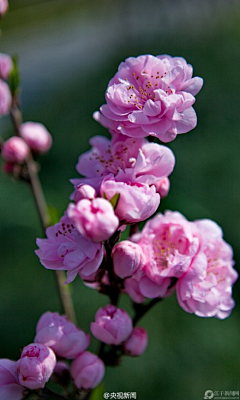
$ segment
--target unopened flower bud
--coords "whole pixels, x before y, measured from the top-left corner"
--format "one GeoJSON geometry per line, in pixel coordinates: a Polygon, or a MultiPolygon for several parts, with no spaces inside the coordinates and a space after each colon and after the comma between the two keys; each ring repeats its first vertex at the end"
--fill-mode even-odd
{"type": "Polygon", "coordinates": [[[95,355],[87,351],[77,357],[73,362],[71,366],[70,371],[72,377],[74,381],[75,386],[79,389],[84,389],[86,390],[95,388],[102,380],[105,372],[105,369],[103,361],[95,355]]]}
{"type": "Polygon", "coordinates": [[[148,335],[145,329],[140,327],[135,327],[133,330],[131,335],[124,344],[124,348],[126,353],[132,356],[140,356],[145,350],[147,346],[148,342],[148,335]]]}
{"type": "Polygon", "coordinates": [[[40,123],[30,122],[25,122],[27,123],[23,123],[20,127],[20,135],[34,152],[42,153],[42,154],[47,152],[51,147],[52,143],[52,138],[50,134],[45,127],[45,126],[40,123]]]}
{"type": "Polygon", "coordinates": [[[74,200],[76,203],[81,200],[85,198],[91,200],[95,198],[97,194],[96,190],[91,186],[86,184],[79,184],[74,194],[74,200]]]}
{"type": "Polygon", "coordinates": [[[141,265],[143,265],[143,255],[141,249],[141,247],[137,244],[127,240],[125,240],[114,246],[112,254],[113,259],[114,269],[116,275],[123,279],[132,276],[141,265]]]}
{"type": "Polygon", "coordinates": [[[4,81],[0,79],[0,116],[5,115],[7,115],[10,111],[12,99],[9,87],[8,86],[4,81]]]}
{"type": "Polygon", "coordinates": [[[0,17],[4,15],[7,11],[8,9],[8,0],[0,0],[0,17]]]}
{"type": "Polygon", "coordinates": [[[117,308],[113,305],[107,305],[106,307],[100,308],[96,314],[95,318],[95,322],[91,323],[91,331],[94,336],[101,341],[107,344],[111,344],[118,345],[125,341],[130,335],[132,331],[132,321],[130,317],[126,311],[122,309],[117,308]]]}
{"type": "Polygon", "coordinates": [[[29,153],[29,148],[25,141],[21,138],[17,136],[13,136],[5,142],[3,143],[1,153],[4,160],[11,163],[23,163],[29,153]]]}
{"type": "Polygon", "coordinates": [[[94,242],[101,242],[109,239],[116,230],[118,226],[119,222],[117,217],[114,213],[112,205],[106,200],[102,198],[96,198],[91,201],[87,199],[82,199],[76,204],[70,204],[67,210],[68,217],[70,218],[78,231],[85,237],[92,240],[94,242]]]}
{"type": "Polygon", "coordinates": [[[13,68],[13,64],[12,60],[10,56],[6,54],[0,53],[0,78],[7,80],[9,76],[9,75],[13,68]]]}
{"type": "Polygon", "coordinates": [[[170,182],[168,178],[169,177],[163,177],[165,178],[161,178],[157,183],[155,183],[156,190],[158,194],[159,193],[161,198],[163,198],[167,196],[170,188],[170,182]]]}
{"type": "Polygon", "coordinates": [[[38,344],[34,343],[24,347],[22,352],[21,357],[17,362],[17,370],[20,384],[32,390],[43,388],[49,379],[53,372],[56,364],[56,357],[53,351],[48,347],[43,344],[38,344]]]}
{"type": "Polygon", "coordinates": [[[67,320],[66,316],[60,316],[56,311],[55,313],[49,312],[45,312],[41,317],[38,322],[36,330],[37,332],[34,342],[43,344],[50,347],[58,356],[63,358],[72,359],[76,357],[81,353],[86,350],[89,345],[90,341],[90,335],[85,334],[82,330],[78,329],[73,323],[67,320]]]}

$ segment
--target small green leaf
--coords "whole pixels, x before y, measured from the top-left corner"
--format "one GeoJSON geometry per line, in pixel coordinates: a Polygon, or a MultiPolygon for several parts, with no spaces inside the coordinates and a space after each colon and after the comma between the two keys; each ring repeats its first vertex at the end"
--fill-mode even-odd
{"type": "Polygon", "coordinates": [[[102,383],[96,387],[93,391],[90,397],[90,400],[102,400],[103,398],[103,385],[102,383]]]}
{"type": "Polygon", "coordinates": [[[20,79],[18,68],[18,65],[17,56],[12,56],[13,68],[9,75],[9,86],[13,97],[16,96],[19,87],[20,79]]]}
{"type": "Polygon", "coordinates": [[[116,193],[110,200],[110,202],[112,205],[115,210],[117,206],[120,198],[120,194],[118,193],[116,193]]]}
{"type": "Polygon", "coordinates": [[[48,205],[48,213],[50,221],[50,225],[53,225],[59,222],[60,217],[59,212],[56,208],[51,205],[48,205]]]}

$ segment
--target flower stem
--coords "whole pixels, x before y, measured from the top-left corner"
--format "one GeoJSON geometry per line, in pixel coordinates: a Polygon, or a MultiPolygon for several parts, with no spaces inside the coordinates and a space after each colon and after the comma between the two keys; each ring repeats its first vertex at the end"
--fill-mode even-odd
{"type": "Polygon", "coordinates": [[[163,300],[161,299],[163,298],[155,298],[152,300],[147,304],[141,304],[133,303],[133,306],[135,310],[135,316],[133,319],[133,326],[135,326],[138,322],[153,306],[163,300]]]}
{"type": "MultiPolygon", "coordinates": [[[[38,170],[36,162],[34,160],[31,151],[26,159],[26,164],[29,176],[28,183],[29,181],[34,198],[37,210],[39,215],[40,221],[44,234],[46,229],[50,224],[50,219],[48,211],[47,205],[41,184],[38,174],[38,170]]],[[[64,271],[57,270],[55,274],[59,296],[61,303],[62,310],[72,322],[76,323],[76,318],[73,304],[70,292],[68,286],[64,284],[65,280],[65,276],[64,271]]],[[[20,137],[20,126],[22,122],[22,115],[18,105],[17,99],[13,98],[12,106],[10,114],[12,120],[16,135],[20,137]]]]}

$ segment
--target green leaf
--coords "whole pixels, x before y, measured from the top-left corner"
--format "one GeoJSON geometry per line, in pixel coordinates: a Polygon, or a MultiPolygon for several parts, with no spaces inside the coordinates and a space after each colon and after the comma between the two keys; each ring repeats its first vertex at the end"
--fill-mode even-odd
{"type": "Polygon", "coordinates": [[[53,225],[59,222],[60,217],[59,212],[56,208],[51,205],[48,205],[48,213],[50,221],[50,225],[53,225]]]}
{"type": "Polygon", "coordinates": [[[9,86],[13,97],[16,96],[17,93],[19,88],[20,81],[20,77],[18,69],[18,65],[17,56],[12,56],[13,68],[9,75],[9,86]]]}
{"type": "Polygon", "coordinates": [[[120,198],[120,194],[118,193],[116,193],[110,200],[110,202],[112,205],[115,210],[117,206],[120,198]]]}
{"type": "Polygon", "coordinates": [[[103,398],[103,385],[102,383],[96,387],[93,391],[90,397],[90,400],[102,400],[103,398]]]}

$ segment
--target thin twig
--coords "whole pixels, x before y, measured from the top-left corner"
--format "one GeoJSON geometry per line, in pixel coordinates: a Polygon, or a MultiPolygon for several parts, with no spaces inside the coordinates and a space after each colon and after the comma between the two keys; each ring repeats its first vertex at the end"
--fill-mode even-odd
{"type": "Polygon", "coordinates": [[[155,298],[152,300],[147,304],[141,304],[133,303],[133,307],[134,307],[136,313],[134,318],[133,319],[133,326],[135,326],[138,322],[153,306],[163,300],[161,299],[163,298],[155,298]]]}
{"type": "MultiPolygon", "coordinates": [[[[47,205],[38,174],[38,170],[36,162],[34,160],[31,151],[26,159],[26,164],[28,171],[29,176],[29,180],[36,205],[39,215],[41,224],[44,234],[46,229],[50,224],[50,219],[48,211],[47,205]]],[[[60,299],[63,312],[67,315],[68,319],[75,323],[76,323],[76,318],[73,304],[70,292],[68,286],[64,284],[65,280],[65,276],[64,271],[57,270],[59,271],[55,271],[55,275],[60,299]]],[[[13,102],[10,114],[12,120],[16,135],[20,137],[20,126],[22,122],[22,115],[20,110],[17,104],[17,100],[13,98],[13,102]]]]}

